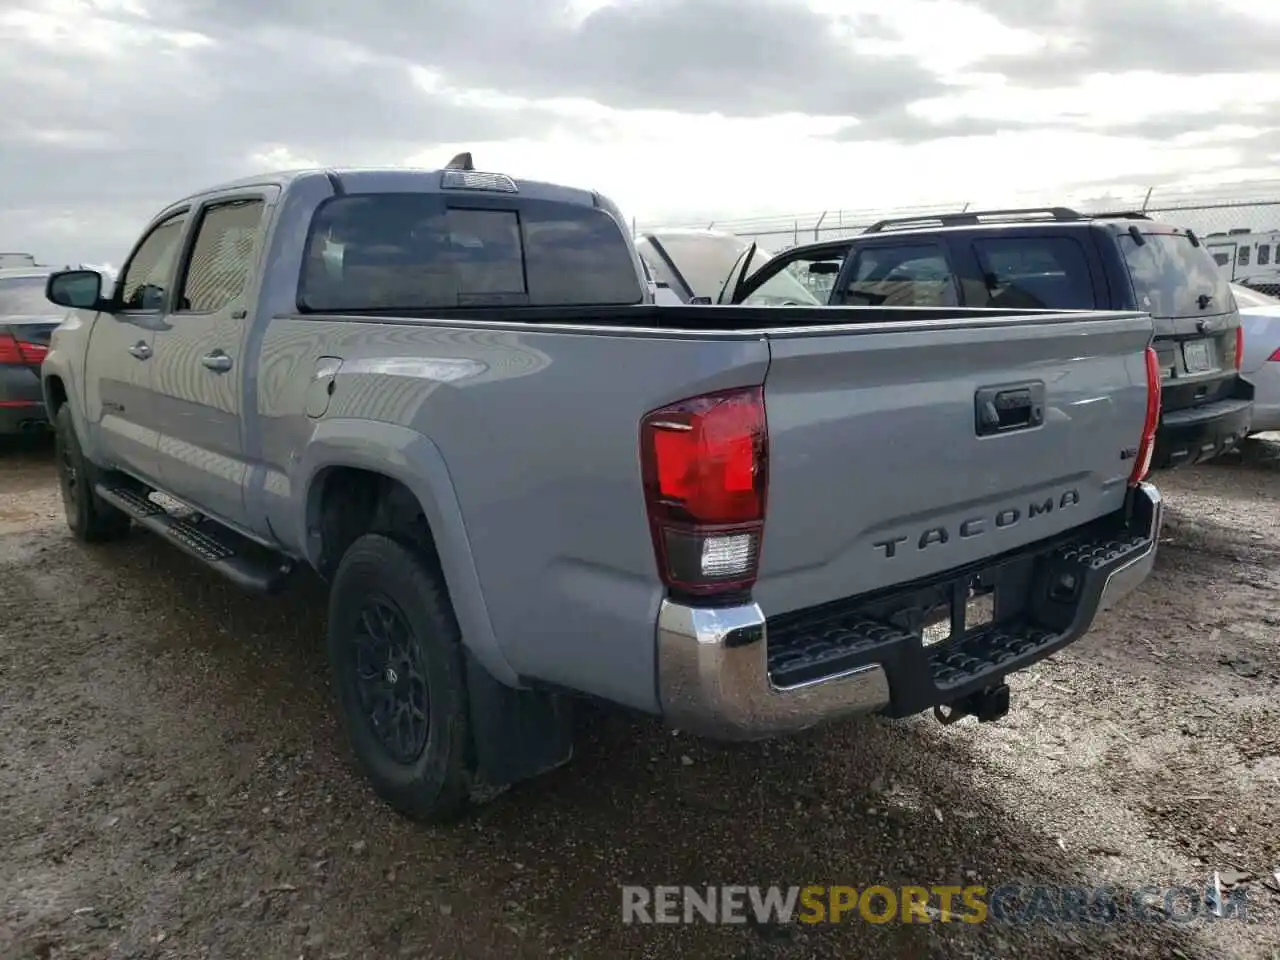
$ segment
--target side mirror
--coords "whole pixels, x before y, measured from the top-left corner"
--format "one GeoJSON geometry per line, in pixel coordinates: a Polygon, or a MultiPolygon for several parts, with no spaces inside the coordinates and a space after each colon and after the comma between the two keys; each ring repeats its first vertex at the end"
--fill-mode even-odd
{"type": "Polygon", "coordinates": [[[96,270],[65,270],[52,273],[46,283],[46,298],[56,305],[74,309],[94,309],[100,306],[103,283],[103,275],[96,270]]]}

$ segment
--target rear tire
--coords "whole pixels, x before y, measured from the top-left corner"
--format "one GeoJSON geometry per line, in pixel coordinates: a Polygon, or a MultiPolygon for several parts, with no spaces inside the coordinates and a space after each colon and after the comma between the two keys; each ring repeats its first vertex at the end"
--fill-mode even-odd
{"type": "Polygon", "coordinates": [[[130,517],[98,496],[94,488],[97,472],[93,465],[85,458],[75,430],[74,420],[68,405],[64,403],[55,414],[55,449],[59,482],[67,524],[75,538],[83,542],[103,542],[121,539],[128,534],[131,524],[130,517]]]}
{"type": "Polygon", "coordinates": [[[460,634],[438,565],[422,551],[373,532],[359,537],[345,553],[332,580],[329,607],[328,652],[343,724],[358,765],[378,796],[401,814],[421,822],[444,822],[458,818],[469,809],[474,766],[471,755],[465,673],[460,634]]]}

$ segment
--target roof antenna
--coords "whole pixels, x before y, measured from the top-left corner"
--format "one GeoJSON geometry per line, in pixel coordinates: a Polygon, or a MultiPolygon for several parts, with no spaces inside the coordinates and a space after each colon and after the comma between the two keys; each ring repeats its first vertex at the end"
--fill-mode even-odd
{"type": "Polygon", "coordinates": [[[447,164],[446,169],[454,169],[472,171],[475,169],[473,163],[472,156],[469,150],[455,155],[452,160],[447,164]]]}

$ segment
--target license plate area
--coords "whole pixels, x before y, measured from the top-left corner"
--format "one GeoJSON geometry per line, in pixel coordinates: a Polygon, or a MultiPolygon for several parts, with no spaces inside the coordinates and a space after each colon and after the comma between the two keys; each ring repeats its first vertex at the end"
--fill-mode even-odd
{"type": "Polygon", "coordinates": [[[995,586],[982,584],[980,577],[964,581],[957,581],[950,585],[950,596],[941,598],[925,610],[921,618],[920,631],[922,645],[926,648],[931,648],[955,639],[961,639],[991,625],[995,618],[995,586]]]}
{"type": "Polygon", "coordinates": [[[1215,354],[1213,343],[1210,339],[1205,338],[1183,342],[1182,349],[1185,366],[1188,374],[1195,374],[1207,372],[1217,369],[1215,354]]]}

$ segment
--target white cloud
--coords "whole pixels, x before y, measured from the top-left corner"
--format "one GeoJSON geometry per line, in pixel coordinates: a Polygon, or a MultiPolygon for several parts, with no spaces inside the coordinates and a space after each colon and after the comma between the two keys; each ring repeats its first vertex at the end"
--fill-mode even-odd
{"type": "Polygon", "coordinates": [[[1214,182],[1267,173],[1279,149],[1280,79],[1265,51],[1280,31],[1280,10],[1259,10],[1253,0],[1040,0],[700,0],[472,0],[422,11],[390,0],[274,0],[12,0],[0,15],[0,86],[7,102],[0,121],[0,246],[35,250],[45,259],[119,261],[147,216],[182,193],[250,172],[315,165],[438,165],[467,148],[481,168],[599,188],[640,221],[705,219],[931,203],[1070,193],[1081,183],[1214,182]],[[1152,24],[1140,57],[1113,57],[1115,24],[1152,24]],[[1196,44],[1201,23],[1215,25],[1220,42],[1196,44]],[[1144,69],[1102,76],[1098,66],[1144,69]]]}

